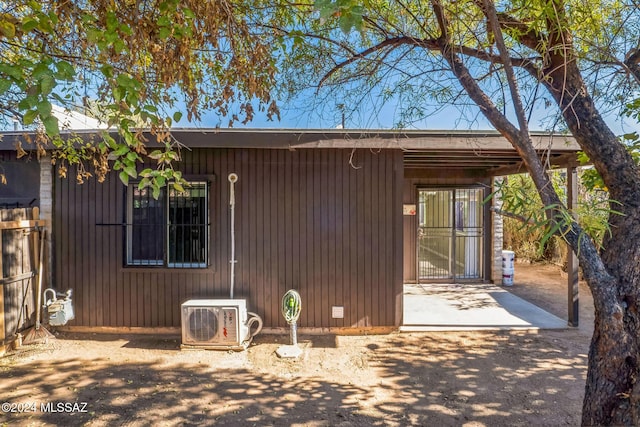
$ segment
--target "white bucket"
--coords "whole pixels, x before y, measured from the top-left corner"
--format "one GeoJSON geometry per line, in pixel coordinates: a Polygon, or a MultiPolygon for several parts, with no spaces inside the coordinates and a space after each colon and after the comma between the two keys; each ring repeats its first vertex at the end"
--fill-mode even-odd
{"type": "Polygon", "coordinates": [[[514,270],[513,268],[509,269],[503,268],[502,277],[502,282],[503,286],[513,286],[514,276],[514,270]]]}
{"type": "Polygon", "coordinates": [[[515,253],[512,251],[507,250],[503,250],[502,253],[502,267],[503,269],[512,270],[514,269],[515,253]]]}

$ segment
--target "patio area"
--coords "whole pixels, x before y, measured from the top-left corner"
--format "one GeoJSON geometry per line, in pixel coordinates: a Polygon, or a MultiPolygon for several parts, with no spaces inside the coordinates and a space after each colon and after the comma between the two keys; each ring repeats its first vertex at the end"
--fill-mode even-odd
{"type": "Polygon", "coordinates": [[[488,284],[465,283],[455,284],[404,284],[403,324],[400,331],[443,331],[466,330],[507,330],[530,329],[567,329],[567,321],[556,316],[508,291],[505,287],[488,284]]]}

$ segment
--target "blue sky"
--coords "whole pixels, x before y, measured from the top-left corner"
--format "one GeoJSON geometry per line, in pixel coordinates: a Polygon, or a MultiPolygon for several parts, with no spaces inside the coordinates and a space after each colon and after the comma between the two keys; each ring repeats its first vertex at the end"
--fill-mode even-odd
{"type": "MultiPolygon", "coordinates": [[[[341,112],[334,106],[327,107],[321,112],[309,112],[304,109],[297,109],[295,102],[288,104],[281,103],[281,120],[269,121],[264,113],[256,112],[254,119],[245,125],[236,122],[233,127],[238,128],[303,129],[327,129],[336,128],[341,122],[341,112]]],[[[453,130],[489,130],[493,129],[490,123],[486,120],[475,106],[467,107],[462,112],[457,106],[447,106],[425,119],[414,124],[408,129],[453,130]]],[[[375,111],[369,111],[365,108],[350,114],[345,114],[345,129],[390,129],[396,127],[397,116],[396,111],[396,105],[389,103],[375,111]]],[[[182,120],[174,127],[191,127],[200,128],[227,127],[228,118],[222,118],[211,111],[203,115],[203,121],[196,123],[189,123],[184,115],[182,120]]],[[[640,133],[640,124],[630,120],[622,120],[617,114],[609,114],[605,118],[615,133],[620,134],[636,131],[640,133]]],[[[529,125],[531,131],[544,131],[548,129],[544,123],[544,119],[554,112],[539,107],[533,113],[529,125]]]]}

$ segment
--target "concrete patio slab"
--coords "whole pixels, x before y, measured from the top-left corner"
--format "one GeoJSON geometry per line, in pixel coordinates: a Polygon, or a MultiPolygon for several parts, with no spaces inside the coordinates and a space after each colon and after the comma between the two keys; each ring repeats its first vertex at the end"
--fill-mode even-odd
{"type": "Polygon", "coordinates": [[[487,284],[406,284],[404,288],[404,325],[399,328],[403,331],[484,330],[541,329],[564,329],[568,327],[566,321],[530,303],[498,286],[487,284]]]}

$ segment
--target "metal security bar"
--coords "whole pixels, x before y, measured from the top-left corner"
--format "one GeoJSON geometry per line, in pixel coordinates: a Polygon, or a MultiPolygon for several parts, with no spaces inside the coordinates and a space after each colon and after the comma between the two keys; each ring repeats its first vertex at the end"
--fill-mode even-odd
{"type": "Polygon", "coordinates": [[[418,194],[418,217],[417,258],[418,280],[471,279],[482,278],[483,211],[482,207],[483,191],[479,188],[466,188],[464,189],[419,189],[418,194]]]}
{"type": "Polygon", "coordinates": [[[168,217],[168,263],[170,267],[205,267],[207,259],[207,243],[208,239],[207,226],[207,183],[192,183],[184,192],[179,192],[174,189],[169,190],[168,217]]]}
{"type": "Polygon", "coordinates": [[[453,240],[452,236],[453,224],[453,218],[451,209],[454,193],[450,190],[419,190],[418,223],[418,278],[431,279],[445,279],[451,277],[451,262],[453,250],[453,240]]]}
{"type": "Polygon", "coordinates": [[[127,231],[127,265],[150,266],[163,265],[164,261],[166,214],[165,193],[161,192],[157,200],[153,196],[149,188],[139,189],[136,184],[132,184],[128,189],[126,233],[127,231]]]}
{"type": "Polygon", "coordinates": [[[172,188],[162,191],[158,199],[154,199],[149,188],[138,189],[137,184],[133,184],[128,188],[127,201],[127,221],[125,225],[127,238],[127,264],[134,266],[163,266],[185,268],[202,268],[207,266],[208,258],[209,225],[208,216],[208,184],[204,182],[192,182],[182,193],[172,188]]]}
{"type": "Polygon", "coordinates": [[[455,189],[455,210],[454,214],[455,218],[455,246],[456,252],[455,257],[454,274],[456,278],[465,279],[477,279],[482,277],[483,253],[482,249],[483,237],[483,190],[479,188],[474,188],[470,189],[455,189]]]}

